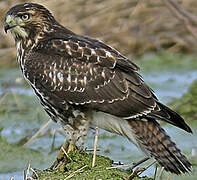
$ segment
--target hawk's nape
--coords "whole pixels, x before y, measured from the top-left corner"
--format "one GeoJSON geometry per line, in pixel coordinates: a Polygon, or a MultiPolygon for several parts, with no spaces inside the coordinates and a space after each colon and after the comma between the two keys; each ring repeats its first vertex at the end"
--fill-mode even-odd
{"type": "Polygon", "coordinates": [[[10,9],[6,15],[5,24],[5,31],[11,31],[16,43],[17,49],[17,60],[19,63],[23,74],[34,90],[45,110],[54,121],[61,123],[66,133],[70,143],[80,146],[82,143],[90,127],[97,126],[108,131],[119,134],[126,137],[143,151],[150,157],[154,157],[161,166],[167,171],[177,174],[185,173],[191,171],[191,164],[161,127],[157,120],[165,121],[182,129],[191,133],[191,129],[179,115],[158,101],[152,90],[146,84],[138,73],[139,69],[135,64],[116,50],[100,41],[91,38],[78,35],[67,29],[58,23],[47,9],[40,5],[32,3],[25,3],[17,5],[10,9]],[[100,115],[106,117],[102,119],[100,115]]]}

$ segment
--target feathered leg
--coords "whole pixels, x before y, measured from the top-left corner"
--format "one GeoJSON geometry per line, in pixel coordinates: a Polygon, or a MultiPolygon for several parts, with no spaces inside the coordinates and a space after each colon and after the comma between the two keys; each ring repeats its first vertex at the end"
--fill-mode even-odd
{"type": "Polygon", "coordinates": [[[69,155],[68,157],[69,152],[82,149],[83,147],[85,137],[86,138],[89,127],[89,120],[86,118],[85,117],[83,113],[79,112],[75,112],[75,117],[69,119],[69,123],[65,124],[64,122],[61,123],[64,130],[66,134],[67,139],[66,141],[61,148],[57,156],[56,160],[50,168],[51,169],[55,169],[60,167],[62,163],[63,164],[66,164],[69,160],[69,155]]]}

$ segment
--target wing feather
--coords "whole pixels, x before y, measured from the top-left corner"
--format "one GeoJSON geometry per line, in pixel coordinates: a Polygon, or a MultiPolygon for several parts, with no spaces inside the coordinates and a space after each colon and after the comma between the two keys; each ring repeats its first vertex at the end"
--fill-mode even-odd
{"type": "Polygon", "coordinates": [[[41,43],[43,43],[40,47],[46,46],[45,50],[38,47],[28,58],[25,68],[25,73],[32,84],[41,84],[42,88],[38,88],[39,93],[45,93],[45,97],[50,97],[47,99],[55,99],[56,102],[51,102],[59,107],[66,102],[75,105],[83,105],[84,108],[90,108],[94,110],[102,111],[108,113],[127,119],[129,119],[149,114],[149,118],[158,118],[178,126],[178,122],[182,121],[181,129],[185,125],[183,119],[177,118],[175,123],[171,117],[172,113],[167,109],[162,110],[163,106],[161,106],[153,92],[144,82],[141,77],[137,72],[140,69],[133,63],[114,49],[97,40],[92,39],[85,37],[73,35],[63,39],[53,39],[41,43]]]}

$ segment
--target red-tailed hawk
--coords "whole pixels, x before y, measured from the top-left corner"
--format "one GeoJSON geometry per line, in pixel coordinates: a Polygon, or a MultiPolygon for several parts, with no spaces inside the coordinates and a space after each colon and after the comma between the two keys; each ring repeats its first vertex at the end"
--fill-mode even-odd
{"type": "Polygon", "coordinates": [[[190,128],[178,114],[159,102],[153,92],[144,82],[142,78],[138,73],[139,69],[133,62],[116,50],[100,41],[89,37],[80,36],[60,25],[46,8],[38,4],[30,3],[15,5],[7,12],[5,20],[5,33],[9,30],[15,39],[17,51],[17,60],[20,65],[21,71],[25,78],[34,90],[47,114],[56,122],[60,122],[66,133],[71,144],[81,145],[90,127],[98,127],[106,130],[126,137],[150,157],[154,157],[160,165],[164,167],[166,171],[178,174],[189,172],[191,169],[191,164],[171,140],[159,124],[158,120],[165,121],[182,129],[190,133],[192,132],[190,128]]]}

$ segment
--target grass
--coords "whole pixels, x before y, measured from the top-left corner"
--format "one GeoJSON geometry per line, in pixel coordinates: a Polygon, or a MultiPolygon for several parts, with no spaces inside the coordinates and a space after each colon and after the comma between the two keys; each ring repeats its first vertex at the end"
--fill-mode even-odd
{"type": "Polygon", "coordinates": [[[196,120],[197,118],[197,113],[196,109],[197,105],[197,81],[194,81],[192,85],[190,87],[187,93],[186,93],[180,98],[175,99],[169,104],[172,108],[186,119],[189,120],[196,120]]]}
{"type": "MultiPolygon", "coordinates": [[[[37,173],[40,180],[58,180],[62,179],[67,180],[65,179],[79,180],[77,179],[92,180],[100,179],[104,180],[108,179],[115,180],[121,180],[125,179],[126,180],[130,176],[131,172],[121,169],[107,169],[107,167],[111,167],[112,165],[112,160],[106,157],[101,156],[97,155],[96,160],[96,165],[93,169],[92,164],[93,154],[89,154],[82,152],[81,153],[77,152],[71,152],[70,154],[69,152],[69,157],[73,160],[67,164],[64,165],[60,170],[56,170],[52,172],[42,171],[38,171],[37,173]]],[[[143,177],[139,178],[140,177],[136,177],[132,180],[139,180],[137,179],[144,180],[151,180],[153,179],[147,177],[143,177]]]]}
{"type": "Polygon", "coordinates": [[[186,55],[177,53],[173,53],[175,54],[166,51],[162,51],[158,53],[149,53],[144,55],[136,62],[143,72],[146,73],[154,71],[155,72],[167,72],[170,70],[171,73],[174,69],[177,73],[180,70],[178,69],[185,70],[193,70],[197,69],[197,66],[196,55],[186,55]]]}

